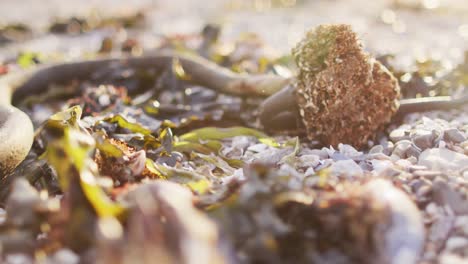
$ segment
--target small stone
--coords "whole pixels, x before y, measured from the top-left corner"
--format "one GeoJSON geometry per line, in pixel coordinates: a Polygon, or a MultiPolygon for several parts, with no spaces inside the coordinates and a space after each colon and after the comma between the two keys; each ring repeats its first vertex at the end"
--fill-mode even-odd
{"type": "Polygon", "coordinates": [[[260,143],[258,144],[256,144],[249,147],[248,148],[247,150],[250,151],[258,153],[265,151],[268,149],[268,146],[264,144],[260,143]]]}
{"type": "Polygon", "coordinates": [[[412,166],[411,166],[407,169],[409,169],[409,172],[413,172],[417,171],[426,170],[427,168],[428,167],[418,165],[414,165],[412,166]]]}
{"type": "Polygon", "coordinates": [[[333,153],[331,156],[330,154],[330,159],[331,157],[334,161],[345,160],[349,160],[350,158],[341,153],[337,152],[333,153]]]}
{"type": "Polygon", "coordinates": [[[395,146],[393,142],[389,141],[384,144],[381,145],[384,147],[384,154],[389,155],[393,152],[395,146]]]}
{"type": "Polygon", "coordinates": [[[358,151],[353,147],[351,145],[343,144],[339,144],[338,147],[339,153],[345,156],[346,157],[354,160],[362,156],[363,154],[362,152],[358,151]]]}
{"type": "Polygon", "coordinates": [[[422,217],[420,212],[416,206],[406,193],[399,189],[389,182],[381,179],[371,181],[366,184],[366,188],[374,194],[375,198],[388,206],[392,222],[385,234],[385,247],[386,255],[389,256],[389,263],[417,263],[424,245],[424,229],[422,217]]]}
{"type": "Polygon", "coordinates": [[[429,215],[434,216],[438,214],[439,212],[438,206],[433,202],[429,203],[426,207],[425,210],[429,215]]]}
{"type": "Polygon", "coordinates": [[[305,168],[309,168],[318,166],[320,163],[320,158],[318,155],[308,154],[307,155],[303,155],[299,157],[298,158],[298,162],[297,166],[300,167],[305,168]]]}
{"type": "Polygon", "coordinates": [[[455,128],[453,128],[444,131],[444,139],[455,143],[460,143],[466,141],[466,138],[464,134],[459,130],[455,128]]]}
{"type": "Polygon", "coordinates": [[[466,140],[461,143],[460,144],[461,147],[464,148],[468,148],[468,140],[466,140]]]}
{"type": "Polygon", "coordinates": [[[429,169],[434,170],[446,171],[447,170],[460,170],[468,165],[468,156],[447,149],[439,148],[435,148],[431,149],[427,149],[420,154],[418,165],[427,166],[429,169]]]}
{"type": "Polygon", "coordinates": [[[68,249],[59,249],[52,257],[53,263],[71,264],[75,264],[79,263],[79,256],[77,255],[72,251],[68,249]]]}
{"type": "Polygon", "coordinates": [[[325,159],[329,158],[329,157],[328,153],[326,149],[304,149],[301,153],[304,155],[314,155],[319,156],[320,159],[325,159]]]}
{"type": "Polygon", "coordinates": [[[406,158],[406,151],[410,148],[412,144],[411,141],[407,140],[403,140],[396,143],[392,155],[396,155],[400,157],[401,158],[406,158]]]}
{"type": "Polygon", "coordinates": [[[429,185],[425,185],[421,186],[421,187],[417,189],[416,194],[419,197],[425,196],[429,194],[432,190],[432,187],[429,185]]]}
{"type": "Polygon", "coordinates": [[[465,181],[468,181],[468,170],[465,170],[463,173],[463,177],[465,181]]]}
{"type": "Polygon", "coordinates": [[[454,250],[462,248],[468,247],[468,239],[464,237],[456,236],[448,239],[446,243],[446,249],[453,251],[454,250]]]}
{"type": "Polygon", "coordinates": [[[419,148],[422,150],[433,147],[434,145],[434,138],[435,140],[434,134],[430,133],[431,134],[418,135],[416,136],[412,139],[414,144],[419,148]]]}
{"type": "Polygon", "coordinates": [[[362,176],[363,175],[363,171],[361,167],[352,160],[340,160],[335,162],[328,168],[330,169],[330,173],[337,176],[358,177],[362,176]]]}
{"type": "Polygon", "coordinates": [[[315,172],[314,168],[310,167],[305,171],[304,176],[305,177],[311,176],[315,174],[315,172]]]}
{"type": "Polygon", "coordinates": [[[247,148],[249,145],[250,144],[249,137],[245,136],[237,136],[232,138],[232,147],[242,149],[242,150],[247,148]]]}
{"type": "Polygon", "coordinates": [[[410,139],[409,132],[407,129],[401,128],[400,128],[393,130],[390,134],[390,139],[394,142],[398,142],[398,141],[410,139]]]}
{"type": "Polygon", "coordinates": [[[446,181],[440,179],[436,179],[433,183],[433,187],[434,201],[441,205],[441,206],[448,205],[455,213],[459,215],[468,214],[468,202],[464,200],[460,193],[459,193],[448,185],[446,181]]]}
{"type": "Polygon", "coordinates": [[[456,227],[454,228],[460,229],[461,233],[462,231],[464,235],[468,235],[468,215],[463,215],[465,216],[460,216],[456,218],[454,226],[456,227]]]}
{"type": "Polygon", "coordinates": [[[401,157],[395,154],[393,154],[390,156],[390,160],[394,162],[398,162],[396,161],[401,160],[401,157]]]}
{"type": "Polygon", "coordinates": [[[439,264],[465,264],[467,263],[467,259],[457,255],[450,253],[445,253],[441,255],[439,264]]]}
{"type": "Polygon", "coordinates": [[[373,154],[382,153],[384,149],[384,147],[380,145],[377,145],[373,147],[369,150],[369,154],[373,154]]]}
{"type": "Polygon", "coordinates": [[[412,180],[409,184],[410,188],[411,187],[413,191],[415,191],[424,185],[425,183],[424,181],[419,179],[414,179],[416,180],[412,180]]]}
{"type": "Polygon", "coordinates": [[[413,175],[418,177],[427,179],[432,180],[434,179],[438,176],[445,176],[442,172],[438,171],[426,170],[418,170],[413,172],[413,175]]]}
{"type": "Polygon", "coordinates": [[[370,162],[373,168],[373,173],[376,173],[377,175],[381,175],[381,174],[389,169],[391,169],[393,168],[393,164],[391,161],[387,160],[371,160],[370,162]]]}
{"type": "Polygon", "coordinates": [[[111,103],[111,99],[109,95],[108,94],[104,94],[100,96],[99,95],[98,101],[100,105],[106,107],[110,105],[111,103]]]}
{"type": "Polygon", "coordinates": [[[413,164],[410,159],[400,159],[395,162],[397,166],[398,166],[404,170],[407,171],[409,167],[413,165],[413,164]]]}
{"type": "Polygon", "coordinates": [[[409,163],[413,165],[417,164],[418,160],[418,158],[414,156],[410,156],[410,157],[406,159],[409,163]]]}
{"type": "Polygon", "coordinates": [[[371,160],[375,159],[378,160],[391,160],[391,158],[390,157],[383,153],[374,153],[372,154],[368,154],[367,156],[367,160],[371,160]]]}
{"type": "Polygon", "coordinates": [[[421,152],[421,151],[418,147],[411,145],[413,146],[410,146],[406,152],[407,157],[413,157],[418,158],[420,156],[421,152]]]}
{"type": "Polygon", "coordinates": [[[33,263],[33,261],[30,257],[25,254],[9,254],[11,255],[7,255],[5,259],[6,263],[11,264],[26,264],[33,263]]]}
{"type": "Polygon", "coordinates": [[[6,219],[6,212],[5,210],[0,208],[0,225],[4,224],[4,223],[6,219]]]}
{"type": "Polygon", "coordinates": [[[447,143],[443,140],[440,140],[438,143],[438,147],[441,148],[446,148],[447,147],[447,143]]]}

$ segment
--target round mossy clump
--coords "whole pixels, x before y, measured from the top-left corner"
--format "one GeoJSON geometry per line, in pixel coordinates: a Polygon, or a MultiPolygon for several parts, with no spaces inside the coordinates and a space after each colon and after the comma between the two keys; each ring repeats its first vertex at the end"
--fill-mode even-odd
{"type": "Polygon", "coordinates": [[[299,70],[296,86],[296,93],[300,114],[309,139],[318,140],[324,144],[336,146],[340,143],[349,144],[357,147],[363,146],[388,124],[398,108],[400,92],[397,80],[393,76],[383,65],[365,53],[355,32],[347,25],[322,25],[307,33],[306,37],[292,50],[299,70]]]}

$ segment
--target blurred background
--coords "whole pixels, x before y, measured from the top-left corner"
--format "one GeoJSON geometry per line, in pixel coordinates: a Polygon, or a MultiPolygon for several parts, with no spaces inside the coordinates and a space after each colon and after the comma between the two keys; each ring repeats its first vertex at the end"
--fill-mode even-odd
{"type": "Polygon", "coordinates": [[[0,59],[19,50],[65,51],[78,53],[84,49],[94,49],[100,45],[101,38],[92,33],[73,37],[42,34],[54,20],[71,17],[108,16],[118,16],[142,11],[146,17],[146,29],[139,37],[143,44],[152,45],[154,39],[163,34],[183,34],[199,32],[205,23],[214,23],[222,25],[221,39],[227,41],[238,38],[242,32],[252,32],[257,34],[276,51],[280,53],[287,53],[305,31],[317,24],[338,22],[351,24],[363,38],[366,48],[377,54],[396,54],[401,64],[410,64],[414,59],[423,60],[429,58],[446,61],[448,67],[461,61],[468,46],[468,5],[466,0],[278,0],[217,0],[203,1],[181,0],[74,0],[70,1],[56,0],[0,0],[0,24],[22,23],[31,27],[35,33],[35,38],[25,41],[20,44],[0,46],[0,59]]]}

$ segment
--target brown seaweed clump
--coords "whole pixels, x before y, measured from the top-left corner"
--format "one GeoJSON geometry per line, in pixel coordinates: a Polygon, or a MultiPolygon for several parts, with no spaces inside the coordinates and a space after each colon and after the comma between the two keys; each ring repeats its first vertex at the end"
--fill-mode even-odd
{"type": "Polygon", "coordinates": [[[364,51],[356,34],[349,25],[322,25],[307,33],[306,37],[292,50],[299,69],[296,93],[299,106],[299,110],[309,138],[320,141],[324,144],[336,146],[340,143],[344,143],[359,147],[364,145],[375,136],[377,132],[390,122],[391,118],[398,109],[400,92],[397,80],[393,76],[381,63],[373,59],[364,51]]]}

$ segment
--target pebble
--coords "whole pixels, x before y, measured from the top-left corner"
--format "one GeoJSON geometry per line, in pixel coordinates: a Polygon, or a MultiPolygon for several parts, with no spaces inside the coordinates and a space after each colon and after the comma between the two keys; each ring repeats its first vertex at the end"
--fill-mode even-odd
{"type": "Polygon", "coordinates": [[[425,185],[421,186],[421,187],[417,189],[416,194],[419,197],[425,196],[429,194],[432,190],[432,187],[429,185],[425,185]]]}
{"type": "Polygon", "coordinates": [[[397,142],[393,151],[392,156],[395,155],[401,158],[406,158],[406,154],[407,150],[411,147],[412,143],[411,141],[407,140],[403,140],[398,142],[397,142]]]}
{"type": "Polygon", "coordinates": [[[440,264],[466,264],[466,259],[460,256],[450,253],[444,253],[440,258],[440,264]]]}
{"type": "Polygon", "coordinates": [[[468,146],[468,140],[466,140],[460,143],[460,147],[465,148],[467,148],[468,146]]]}
{"type": "Polygon", "coordinates": [[[431,134],[418,135],[414,137],[413,138],[412,140],[415,145],[422,150],[433,147],[434,145],[434,143],[435,137],[433,133],[429,133],[431,134]]]}
{"type": "Polygon", "coordinates": [[[268,146],[264,144],[260,143],[258,144],[256,144],[251,146],[246,149],[249,151],[255,152],[257,153],[262,152],[268,149],[268,146]]]}
{"type": "Polygon", "coordinates": [[[335,162],[329,167],[331,175],[351,177],[360,177],[363,175],[363,171],[361,167],[352,160],[340,160],[335,162]]]}
{"type": "Polygon", "coordinates": [[[421,149],[420,149],[416,146],[411,145],[407,150],[406,152],[406,156],[408,157],[412,157],[417,158],[419,157],[421,153],[421,149]]]}
{"type": "Polygon", "coordinates": [[[425,235],[422,217],[420,212],[416,206],[408,196],[402,191],[394,186],[388,181],[380,179],[374,180],[366,184],[366,188],[375,195],[377,199],[388,205],[391,214],[392,222],[385,234],[385,247],[386,255],[389,256],[389,263],[405,263],[409,264],[416,263],[423,249],[425,235]]]}
{"type": "Polygon", "coordinates": [[[11,255],[7,255],[5,259],[5,264],[32,264],[33,262],[33,260],[28,256],[24,254],[9,254],[11,255]]]}
{"type": "Polygon", "coordinates": [[[384,147],[380,145],[375,145],[377,146],[373,146],[369,151],[369,154],[373,154],[382,153],[384,151],[384,147]]]}
{"type": "Polygon", "coordinates": [[[464,181],[468,181],[468,170],[463,172],[463,178],[466,180],[464,181]]]}
{"type": "Polygon", "coordinates": [[[456,250],[462,248],[468,247],[468,239],[464,237],[456,236],[449,238],[446,243],[446,249],[449,250],[456,250]]]}
{"type": "Polygon", "coordinates": [[[425,170],[428,168],[425,166],[417,165],[413,165],[408,168],[409,170],[409,172],[412,172],[425,170]]]}
{"type": "Polygon", "coordinates": [[[379,160],[391,160],[391,158],[385,154],[383,153],[376,153],[372,154],[368,154],[367,157],[368,160],[376,159],[379,160]]]}
{"type": "Polygon", "coordinates": [[[388,160],[371,160],[370,162],[373,168],[373,173],[374,171],[376,175],[380,175],[384,172],[388,170],[393,169],[393,162],[392,162],[388,160]]]}
{"type": "Polygon", "coordinates": [[[356,159],[360,158],[363,154],[362,152],[358,151],[353,147],[351,145],[343,144],[339,144],[338,147],[339,153],[343,155],[348,158],[356,160],[356,159]]]}
{"type": "Polygon", "coordinates": [[[305,171],[304,176],[305,177],[311,176],[315,174],[315,172],[314,168],[310,167],[305,171]]]}
{"type": "Polygon", "coordinates": [[[235,136],[237,137],[233,137],[232,142],[232,147],[239,148],[239,149],[243,149],[247,148],[250,144],[249,137],[245,136],[235,136]]]}
{"type": "Polygon", "coordinates": [[[454,228],[460,229],[461,233],[462,231],[464,235],[468,236],[468,215],[463,215],[465,216],[460,216],[456,218],[454,226],[456,227],[454,228]]]}
{"type": "Polygon", "coordinates": [[[460,193],[459,193],[449,186],[446,181],[441,179],[437,179],[433,182],[433,186],[434,200],[440,205],[448,205],[455,213],[460,215],[464,214],[468,214],[468,202],[463,199],[460,193]]]}
{"type": "Polygon", "coordinates": [[[431,180],[435,179],[438,176],[447,177],[443,173],[439,171],[429,170],[417,170],[413,172],[413,174],[414,176],[431,180]]]}
{"type": "Polygon", "coordinates": [[[303,149],[301,152],[302,154],[307,155],[315,155],[320,157],[320,159],[325,159],[329,158],[329,156],[327,150],[328,149],[303,149]]]}
{"type": "Polygon", "coordinates": [[[462,257],[451,253],[445,253],[447,254],[442,254],[440,258],[440,264],[466,264],[468,260],[468,259],[462,257]]]}
{"type": "Polygon", "coordinates": [[[468,156],[443,148],[435,148],[431,149],[427,149],[420,154],[419,159],[418,165],[422,165],[427,167],[432,170],[439,170],[443,171],[452,170],[459,170],[467,166],[468,166],[468,156]]]}
{"type": "Polygon", "coordinates": [[[3,225],[6,219],[6,211],[4,209],[0,208],[0,226],[2,223],[3,225]]]}
{"type": "Polygon", "coordinates": [[[298,167],[311,168],[318,166],[320,163],[320,158],[318,155],[310,154],[306,154],[308,155],[303,155],[299,157],[298,158],[298,167]]]}
{"type": "Polygon", "coordinates": [[[437,205],[433,202],[430,203],[426,206],[425,211],[431,216],[437,216],[435,215],[439,214],[439,209],[437,205]]]}
{"type": "Polygon", "coordinates": [[[405,170],[409,170],[407,169],[412,166],[414,162],[414,160],[408,159],[400,159],[396,161],[395,164],[401,168],[405,170]]]}
{"type": "Polygon", "coordinates": [[[414,191],[416,191],[417,190],[425,184],[424,180],[416,179],[412,181],[408,184],[412,189],[414,191]]]}
{"type": "Polygon", "coordinates": [[[330,156],[334,161],[345,160],[349,160],[350,158],[343,154],[338,152],[336,152],[330,155],[330,156]]]}
{"type": "Polygon", "coordinates": [[[61,249],[54,253],[50,260],[45,263],[49,264],[75,264],[79,263],[80,259],[79,256],[69,249],[64,248],[66,249],[61,249]]]}
{"type": "Polygon", "coordinates": [[[403,141],[401,140],[406,140],[410,139],[409,131],[407,129],[403,128],[402,128],[403,126],[401,127],[392,131],[389,136],[392,141],[394,142],[403,141]]]}
{"type": "Polygon", "coordinates": [[[459,143],[463,142],[467,140],[464,134],[459,130],[455,128],[451,128],[444,131],[444,139],[448,141],[450,141],[454,143],[459,143]]]}

